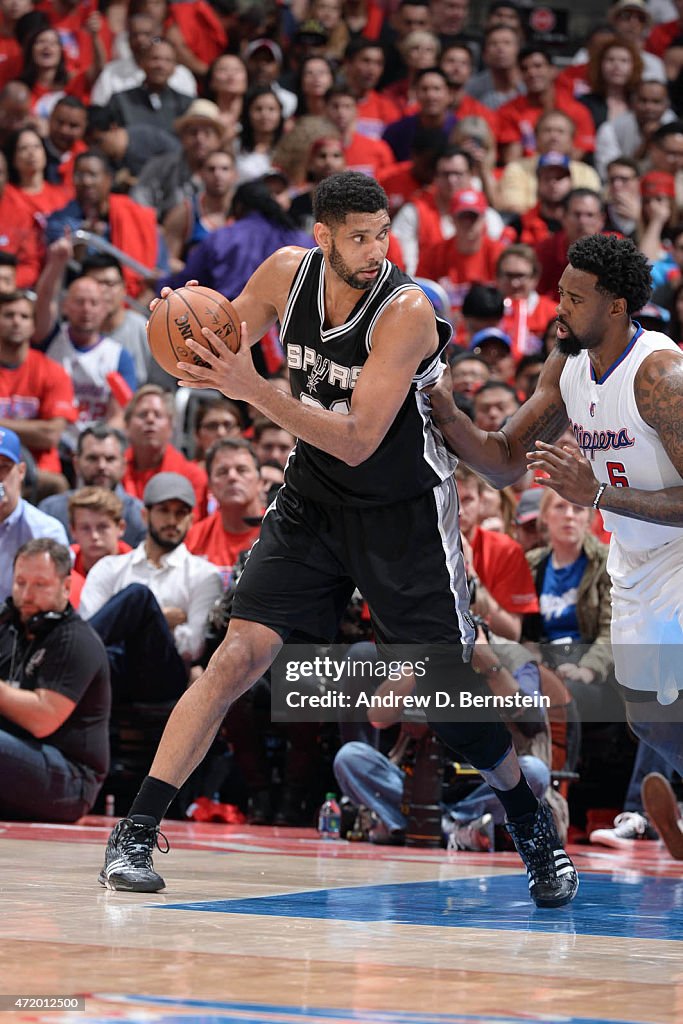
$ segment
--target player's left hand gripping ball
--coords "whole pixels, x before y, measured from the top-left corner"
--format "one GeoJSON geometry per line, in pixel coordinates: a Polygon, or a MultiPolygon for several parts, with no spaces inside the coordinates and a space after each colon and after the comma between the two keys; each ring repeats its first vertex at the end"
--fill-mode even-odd
{"type": "MultiPolygon", "coordinates": [[[[161,299],[154,302],[150,318],[147,325],[148,342],[153,356],[164,369],[175,377],[179,377],[178,362],[186,363],[192,371],[209,367],[208,363],[202,353],[212,352],[217,355],[220,347],[214,339],[219,339],[225,348],[233,352],[239,347],[240,329],[238,317],[231,303],[220,292],[201,286],[189,285],[174,291],[164,290],[161,299]],[[212,332],[208,339],[202,333],[202,328],[208,328],[212,332]],[[199,351],[191,344],[200,345],[199,351]]],[[[192,379],[197,378],[193,371],[192,379]]]]}
{"type": "Polygon", "coordinates": [[[194,340],[188,340],[188,348],[201,360],[200,364],[184,362],[178,363],[178,372],[183,375],[179,382],[180,386],[194,388],[214,388],[233,400],[241,400],[251,403],[255,401],[259,386],[265,383],[254,367],[246,322],[239,324],[239,346],[235,352],[219,337],[208,328],[202,328],[202,338],[201,343],[194,340]]]}

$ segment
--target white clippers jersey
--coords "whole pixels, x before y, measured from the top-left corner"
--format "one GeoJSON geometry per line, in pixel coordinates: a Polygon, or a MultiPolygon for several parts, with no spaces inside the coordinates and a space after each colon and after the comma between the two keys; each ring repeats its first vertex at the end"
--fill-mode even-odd
{"type": "MultiPolygon", "coordinates": [[[[658,350],[680,351],[671,339],[659,332],[645,331],[637,324],[637,331],[627,348],[600,380],[596,380],[587,351],[568,358],[560,378],[560,388],[574,435],[585,457],[592,461],[596,479],[617,486],[628,486],[648,491],[683,485],[683,480],[669,459],[657,434],[640,416],[634,394],[634,382],[637,371],[646,357],[658,350]]],[[[605,511],[603,515],[605,526],[624,549],[633,551],[651,549],[683,537],[683,528],[649,523],[605,511]]]]}
{"type": "Polygon", "coordinates": [[[111,395],[111,389],[106,375],[119,369],[122,348],[121,344],[108,336],[103,336],[91,349],[79,349],[71,341],[67,326],[64,322],[46,350],[46,355],[63,366],[71,378],[79,414],[77,423],[69,425],[66,433],[74,445],[80,432],[91,423],[106,419],[111,395]]]}

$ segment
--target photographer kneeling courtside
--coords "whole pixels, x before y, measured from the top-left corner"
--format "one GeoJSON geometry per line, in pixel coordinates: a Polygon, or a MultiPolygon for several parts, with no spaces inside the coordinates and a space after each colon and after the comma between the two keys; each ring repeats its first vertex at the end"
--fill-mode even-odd
{"type": "Polygon", "coordinates": [[[110,700],[109,670],[105,648],[94,630],[78,616],[70,604],[71,562],[69,549],[51,539],[39,538],[26,542],[15,554],[11,597],[0,609],[0,773],[3,782],[0,794],[0,818],[73,822],[91,809],[107,772],[109,761],[108,723],[110,700]]]}

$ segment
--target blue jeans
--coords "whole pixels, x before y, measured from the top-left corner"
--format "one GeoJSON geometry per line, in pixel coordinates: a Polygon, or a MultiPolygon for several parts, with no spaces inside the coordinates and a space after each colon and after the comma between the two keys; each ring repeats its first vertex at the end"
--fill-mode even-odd
{"type": "Polygon", "coordinates": [[[0,796],[0,816],[9,820],[72,822],[88,812],[95,801],[102,783],[92,774],[68,761],[58,749],[32,738],[20,738],[0,729],[0,773],[2,777],[0,796]]]}
{"type": "Polygon", "coordinates": [[[361,741],[352,741],[344,744],[337,753],[333,765],[334,774],[343,793],[357,805],[362,805],[371,809],[390,830],[405,830],[406,820],[400,810],[403,794],[403,772],[386,757],[373,747],[361,741]]]}
{"type": "MultiPolygon", "coordinates": [[[[342,791],[354,804],[366,806],[376,814],[389,830],[406,830],[406,820],[400,810],[403,794],[404,773],[376,749],[362,742],[348,742],[337,752],[333,767],[335,776],[342,791]]],[[[459,822],[468,822],[485,813],[492,813],[495,824],[501,824],[506,818],[501,804],[486,783],[482,783],[464,799],[446,808],[448,814],[459,822]]],[[[535,796],[540,799],[550,782],[550,772],[547,766],[537,758],[523,755],[520,759],[520,765],[535,796]]]]}
{"type": "Polygon", "coordinates": [[[128,586],[113,596],[90,618],[89,623],[96,631],[106,646],[111,670],[112,698],[114,704],[167,702],[180,698],[187,686],[187,668],[177,650],[172,632],[152,591],[143,584],[135,583],[128,586]]]}

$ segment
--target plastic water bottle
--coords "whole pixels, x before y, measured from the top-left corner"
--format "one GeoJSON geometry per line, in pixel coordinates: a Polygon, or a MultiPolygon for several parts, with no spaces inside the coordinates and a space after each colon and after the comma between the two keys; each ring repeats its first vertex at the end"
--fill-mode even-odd
{"type": "Polygon", "coordinates": [[[338,840],[340,837],[341,813],[339,805],[336,799],[336,794],[332,792],[328,792],[319,812],[318,819],[318,830],[319,838],[326,840],[338,840]]]}

